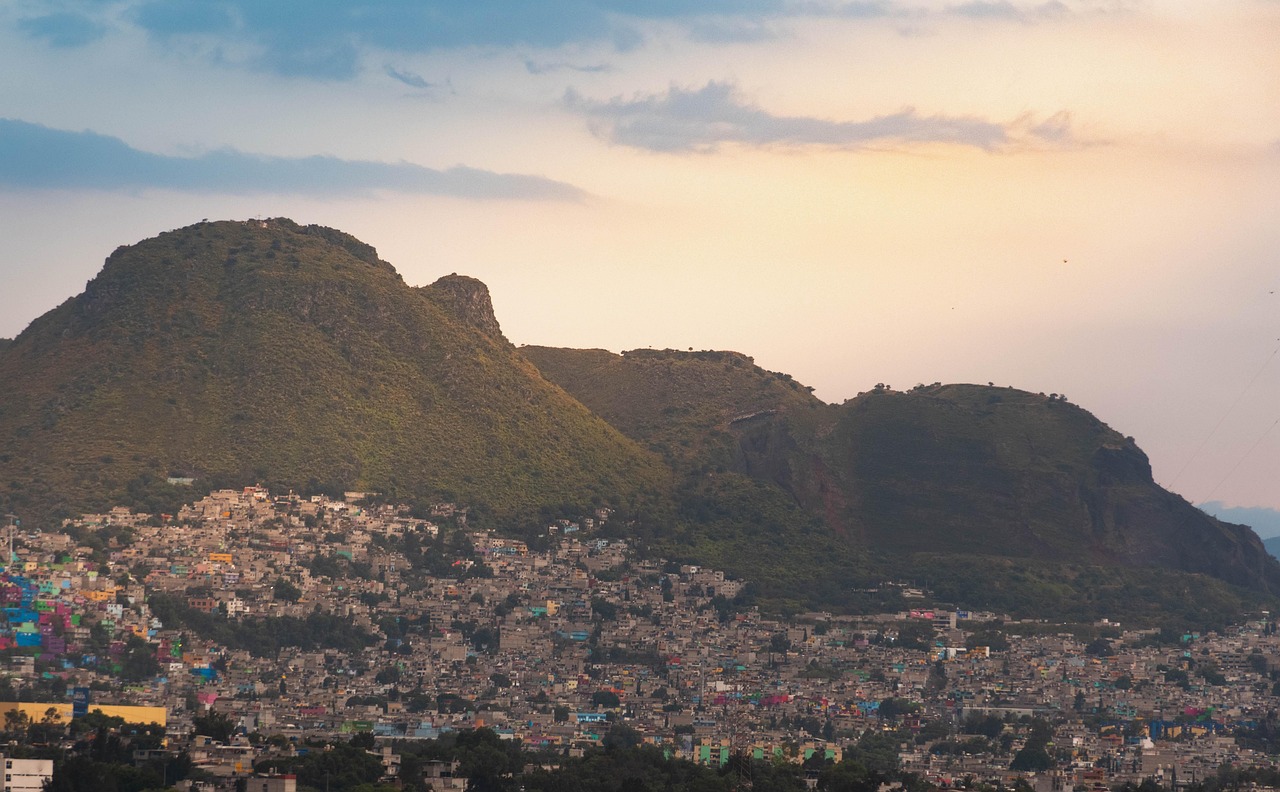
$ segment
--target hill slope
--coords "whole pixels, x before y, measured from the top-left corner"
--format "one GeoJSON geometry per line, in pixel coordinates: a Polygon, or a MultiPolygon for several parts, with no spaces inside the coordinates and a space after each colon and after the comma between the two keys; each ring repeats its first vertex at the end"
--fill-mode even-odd
{"type": "Polygon", "coordinates": [[[825,405],[788,375],[762,370],[747,356],[733,352],[682,352],[635,350],[618,355],[604,350],[577,350],[524,345],[519,350],[545,374],[622,432],[647,444],[679,468],[732,465],[739,454],[736,428],[778,413],[819,409],[825,405]]]}
{"type": "Polygon", "coordinates": [[[751,358],[735,352],[681,352],[669,350],[633,350],[619,355],[603,350],[576,350],[523,345],[519,350],[547,375],[629,436],[664,456],[677,475],[675,520],[642,537],[662,555],[720,568],[752,581],[758,594],[771,604],[797,609],[815,606],[876,610],[895,604],[858,590],[879,579],[864,548],[840,539],[787,488],[791,461],[782,444],[759,454],[774,428],[808,424],[832,409],[787,375],[757,367],[751,358]]]}
{"type": "Polygon", "coordinates": [[[963,385],[917,387],[906,394],[878,388],[839,405],[824,405],[786,377],[746,365],[724,366],[733,353],[607,352],[526,347],[521,350],[549,376],[631,437],[663,453],[683,476],[679,494],[684,530],[679,543],[755,578],[780,580],[773,590],[805,593],[797,599],[837,602],[886,575],[926,583],[948,601],[1027,612],[1070,607],[1082,618],[1157,610],[1170,603],[1190,616],[1280,592],[1280,569],[1250,530],[1213,519],[1154,484],[1147,459],[1133,442],[1065,400],[1003,388],[963,385]],[[776,527],[762,532],[744,517],[725,519],[729,504],[742,498],[746,480],[776,527]],[[797,556],[796,547],[822,549],[797,556]]]}
{"type": "Polygon", "coordinates": [[[1102,616],[1207,623],[1273,598],[1280,589],[1280,567],[1248,528],[1217,521],[1155,485],[1145,456],[1134,444],[1079,408],[1053,397],[973,385],[922,386],[904,394],[880,388],[838,405],[826,405],[785,374],[764,371],[740,353],[513,348],[503,337],[483,283],[457,274],[413,289],[370,246],[333,229],[274,221],[203,223],[117,250],[83,293],[46,314],[0,349],[0,512],[16,512],[37,526],[62,514],[126,503],[154,510],[187,493],[165,483],[166,476],[196,477],[200,489],[259,481],[276,488],[380,491],[399,500],[457,499],[509,528],[532,524],[532,514],[605,502],[631,517],[608,525],[668,556],[716,566],[753,580],[761,597],[780,607],[854,609],[901,608],[901,590],[878,585],[886,578],[922,583],[943,603],[1084,619],[1102,616]]]}
{"type": "Polygon", "coordinates": [[[1262,538],[1280,537],[1280,510],[1261,507],[1230,507],[1220,501],[1197,504],[1199,509],[1212,516],[1224,521],[1247,525],[1262,538]]]}
{"type": "Polygon", "coordinates": [[[1266,550],[1274,557],[1280,558],[1280,536],[1276,537],[1273,537],[1263,540],[1263,544],[1266,550]]]}
{"type": "Polygon", "coordinates": [[[482,284],[452,275],[431,288],[413,289],[369,246],[332,229],[275,221],[201,223],[115,251],[83,293],[41,317],[0,351],[0,504],[6,510],[40,517],[164,495],[166,475],[194,476],[207,486],[261,480],[277,487],[376,490],[402,498],[458,498],[508,516],[566,502],[663,500],[669,476],[662,463],[546,381],[500,334],[482,284]]]}
{"type": "Polygon", "coordinates": [[[1280,592],[1280,569],[1268,563],[1256,536],[1248,529],[1215,520],[1153,483],[1149,461],[1132,439],[1123,437],[1083,409],[1063,401],[1014,390],[971,385],[921,387],[909,393],[873,391],[841,406],[829,434],[804,438],[811,457],[828,474],[797,476],[810,489],[792,488],[804,503],[826,506],[834,527],[890,552],[928,551],[1050,558],[1086,563],[1160,567],[1205,573],[1233,583],[1280,592]],[[844,501],[833,509],[818,489],[834,484],[844,501]]]}

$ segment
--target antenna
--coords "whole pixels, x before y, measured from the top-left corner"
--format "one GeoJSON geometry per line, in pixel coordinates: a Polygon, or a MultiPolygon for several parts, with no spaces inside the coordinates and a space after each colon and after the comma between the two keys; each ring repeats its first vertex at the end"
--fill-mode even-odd
{"type": "Polygon", "coordinates": [[[8,522],[8,553],[5,559],[4,565],[5,571],[10,571],[14,556],[14,536],[16,529],[20,522],[17,516],[13,514],[5,514],[4,517],[8,522]]]}

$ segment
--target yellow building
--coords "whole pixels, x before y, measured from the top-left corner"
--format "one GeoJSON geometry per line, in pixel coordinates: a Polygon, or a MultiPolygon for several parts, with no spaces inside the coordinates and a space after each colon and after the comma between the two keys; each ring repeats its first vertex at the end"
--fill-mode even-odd
{"type": "MultiPolygon", "coordinates": [[[[156,723],[162,726],[167,726],[167,709],[163,707],[113,705],[90,705],[90,711],[100,711],[106,716],[123,718],[127,723],[142,724],[156,723]]],[[[31,721],[38,722],[44,719],[48,710],[52,708],[58,713],[60,722],[65,723],[71,719],[72,711],[72,704],[68,702],[0,702],[0,719],[6,714],[15,710],[25,714],[31,721]]]]}

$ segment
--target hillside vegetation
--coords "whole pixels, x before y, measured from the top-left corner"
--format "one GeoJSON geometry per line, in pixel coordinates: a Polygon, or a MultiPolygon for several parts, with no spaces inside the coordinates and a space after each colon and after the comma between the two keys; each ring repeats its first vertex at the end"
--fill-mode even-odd
{"type": "MultiPolygon", "coordinates": [[[[410,288],[373,248],[332,229],[275,221],[203,223],[116,250],[83,293],[36,320],[0,354],[0,505],[33,518],[173,496],[165,481],[168,476],[195,477],[199,486],[263,482],[277,488],[380,491],[393,498],[459,500],[507,517],[561,504],[663,502],[669,476],[663,464],[542,377],[497,331],[447,310],[458,305],[456,277],[424,289],[410,288]]],[[[472,283],[473,304],[488,305],[487,290],[472,283]]]]}
{"type": "Polygon", "coordinates": [[[750,439],[790,419],[809,424],[831,409],[788,375],[763,370],[741,353],[712,351],[634,350],[619,355],[603,350],[578,350],[525,346],[519,350],[552,379],[630,437],[663,455],[678,477],[675,517],[644,536],[653,550],[669,557],[721,568],[753,581],[755,594],[771,605],[799,609],[818,604],[838,608],[881,601],[858,593],[878,578],[867,562],[866,549],[843,541],[825,526],[821,517],[805,508],[786,487],[788,462],[754,454],[750,439]]]}
{"type": "Polygon", "coordinates": [[[470,505],[472,520],[509,531],[540,531],[551,516],[576,516],[599,504],[617,510],[604,529],[666,558],[714,566],[751,581],[747,597],[775,609],[879,610],[905,607],[901,582],[929,589],[938,604],[1086,620],[1102,617],[1211,626],[1257,606],[1275,608],[1280,568],[1250,529],[1215,520],[1157,485],[1138,445],[1063,398],[988,386],[935,384],[900,393],[881,386],[840,404],[825,404],[786,374],[766,371],[736,352],[574,350],[513,346],[504,338],[483,282],[453,273],[426,287],[409,287],[372,247],[336,230],[280,220],[202,223],[116,250],[83,293],[42,316],[0,350],[0,513],[15,512],[34,527],[52,527],[60,516],[125,504],[155,513],[216,487],[254,483],[306,492],[361,490],[416,504],[445,500],[470,505]],[[169,477],[196,480],[191,488],[168,483],[169,477]]]}
{"type": "Polygon", "coordinates": [[[678,473],[679,525],[653,540],[665,552],[716,563],[757,582],[763,595],[788,606],[870,607],[893,599],[878,583],[889,577],[929,587],[940,602],[1029,614],[1058,613],[1085,620],[1122,614],[1147,623],[1175,614],[1182,621],[1209,623],[1269,602],[1280,589],[1280,569],[1249,529],[1216,521],[1154,483],[1147,458],[1134,443],[1063,398],[988,386],[935,384],[900,393],[880,386],[840,405],[824,405],[788,377],[764,371],[739,354],[714,352],[561,350],[525,346],[522,350],[543,372],[635,440],[663,454],[678,473]]]}
{"type": "Polygon", "coordinates": [[[824,404],[788,375],[760,369],[748,356],[733,352],[706,351],[636,350],[617,355],[604,350],[577,350],[523,345],[520,349],[551,381],[558,383],[620,431],[644,443],[678,467],[703,469],[734,464],[739,452],[734,427],[765,419],[780,411],[803,411],[821,408],[824,404]]]}

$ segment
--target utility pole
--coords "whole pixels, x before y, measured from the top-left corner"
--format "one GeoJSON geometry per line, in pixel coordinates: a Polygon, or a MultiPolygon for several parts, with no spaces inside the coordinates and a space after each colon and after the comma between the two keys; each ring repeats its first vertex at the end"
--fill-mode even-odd
{"type": "Polygon", "coordinates": [[[5,559],[4,567],[8,572],[13,561],[14,553],[13,549],[14,545],[14,535],[20,522],[16,515],[12,514],[5,514],[4,516],[8,523],[8,553],[5,559]]]}

